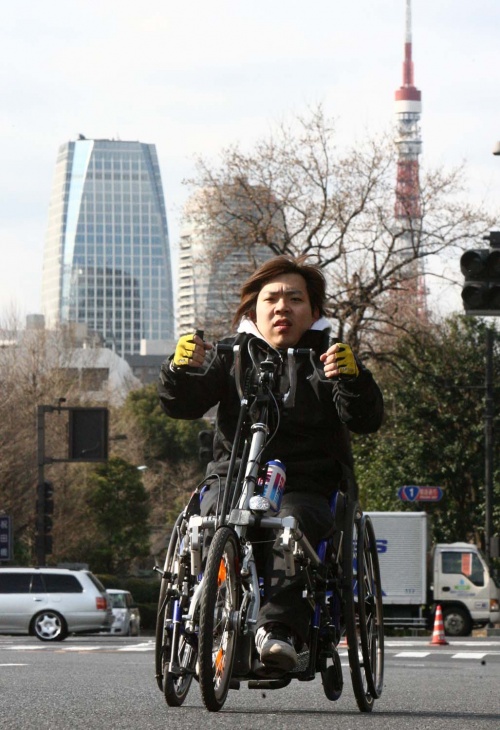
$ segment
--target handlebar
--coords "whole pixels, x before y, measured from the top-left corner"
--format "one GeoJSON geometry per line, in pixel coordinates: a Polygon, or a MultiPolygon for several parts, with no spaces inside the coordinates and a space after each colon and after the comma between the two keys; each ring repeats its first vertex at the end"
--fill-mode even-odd
{"type": "MultiPolygon", "coordinates": [[[[284,407],[290,408],[294,407],[297,384],[297,359],[308,357],[314,372],[315,365],[314,361],[315,351],[309,348],[287,348],[286,354],[288,369],[289,385],[287,391],[282,394],[282,403],[284,407]]],[[[259,381],[272,381],[278,370],[284,363],[283,354],[267,343],[267,357],[259,362],[259,381]]],[[[237,391],[241,401],[245,396],[242,383],[243,377],[241,359],[241,345],[227,345],[223,343],[216,343],[215,348],[217,353],[221,352],[233,352],[235,377],[237,391]]],[[[254,338],[248,341],[249,350],[253,343],[259,344],[264,342],[258,338],[254,338]]],[[[252,362],[256,365],[255,361],[252,356],[252,362]]]]}
{"type": "MultiPolygon", "coordinates": [[[[254,366],[254,370],[258,377],[259,385],[270,387],[277,384],[276,376],[282,375],[285,359],[285,353],[275,348],[258,337],[252,337],[247,344],[251,360],[254,366]],[[256,353],[251,350],[258,346],[267,351],[265,359],[257,360],[256,353]]],[[[280,396],[283,407],[290,408],[294,407],[297,385],[297,361],[304,358],[308,358],[311,364],[313,374],[316,370],[314,361],[315,351],[309,348],[287,348],[286,353],[286,358],[289,382],[287,390],[283,393],[275,394],[280,396]]],[[[241,402],[247,397],[244,385],[245,372],[243,370],[241,346],[217,342],[214,345],[216,356],[223,353],[232,354],[234,359],[234,370],[236,389],[241,402]]],[[[199,372],[194,372],[195,368],[186,368],[186,374],[190,377],[205,377],[215,362],[215,357],[207,368],[199,372]]],[[[198,330],[196,334],[202,338],[204,333],[198,330]]]]}

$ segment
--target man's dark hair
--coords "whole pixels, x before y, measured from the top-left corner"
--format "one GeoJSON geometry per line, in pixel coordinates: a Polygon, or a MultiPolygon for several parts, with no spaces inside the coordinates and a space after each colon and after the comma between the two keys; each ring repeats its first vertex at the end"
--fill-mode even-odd
{"type": "Polygon", "coordinates": [[[326,284],[324,276],[320,268],[314,265],[305,263],[307,256],[302,256],[295,258],[285,255],[281,255],[268,260],[257,269],[243,284],[240,290],[240,304],[233,318],[233,326],[237,326],[243,316],[253,318],[255,314],[258,295],[265,284],[277,277],[284,274],[298,274],[304,278],[312,310],[320,316],[325,316],[326,284]]]}

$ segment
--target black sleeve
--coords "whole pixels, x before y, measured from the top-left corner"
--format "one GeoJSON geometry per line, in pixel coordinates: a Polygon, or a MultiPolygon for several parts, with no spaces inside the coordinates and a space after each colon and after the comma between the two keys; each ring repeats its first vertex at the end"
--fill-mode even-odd
{"type": "Polygon", "coordinates": [[[383,397],[381,392],[370,371],[358,362],[360,373],[357,378],[336,381],[333,390],[333,399],[341,420],[353,433],[365,434],[377,431],[382,423],[384,410],[383,397]]]}
{"type": "Polygon", "coordinates": [[[164,361],[161,367],[159,376],[158,391],[160,402],[163,409],[168,416],[179,419],[199,419],[220,401],[227,387],[229,374],[227,364],[222,358],[215,355],[215,351],[209,351],[205,366],[199,369],[200,373],[193,374],[194,368],[189,372],[184,369],[180,368],[174,372],[170,367],[171,357],[164,361]]]}

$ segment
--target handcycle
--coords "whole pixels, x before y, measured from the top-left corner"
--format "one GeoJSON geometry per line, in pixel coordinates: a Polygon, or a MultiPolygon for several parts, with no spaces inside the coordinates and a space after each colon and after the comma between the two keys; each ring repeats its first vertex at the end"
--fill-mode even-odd
{"type": "Polygon", "coordinates": [[[218,488],[221,495],[215,514],[201,517],[199,505],[208,478],[196,487],[189,502],[175,524],[162,573],[156,637],[156,678],[169,706],[180,706],[185,700],[193,678],[198,679],[203,701],[208,711],[220,711],[230,689],[238,689],[243,681],[252,689],[280,689],[293,680],[310,681],[320,672],[326,698],[335,701],[340,698],[343,686],[342,669],[337,648],[342,638],[346,638],[352,686],[359,710],[369,713],[383,689],[384,653],[382,594],[375,536],[372,523],[359,506],[353,487],[332,494],[331,506],[336,528],[332,537],[313,547],[302,533],[294,517],[269,516],[268,504],[257,492],[262,475],[264,447],[272,440],[273,428],[283,409],[293,406],[297,381],[297,361],[309,358],[314,372],[314,352],[290,348],[285,354],[269,346],[262,356],[262,341],[250,340],[248,344],[254,378],[243,372],[240,348],[232,348],[236,382],[240,400],[240,413],[226,479],[212,474],[210,488],[218,488]],[[262,528],[274,532],[285,559],[286,575],[290,577],[302,570],[303,596],[313,608],[308,640],[293,671],[278,677],[264,676],[256,661],[255,626],[262,598],[262,588],[249,531],[262,528]],[[284,388],[282,377],[285,369],[289,377],[284,388]]]}

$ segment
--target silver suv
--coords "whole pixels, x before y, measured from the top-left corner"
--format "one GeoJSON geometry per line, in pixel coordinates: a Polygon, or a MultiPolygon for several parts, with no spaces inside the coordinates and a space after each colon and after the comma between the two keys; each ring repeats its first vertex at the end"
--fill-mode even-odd
{"type": "Polygon", "coordinates": [[[102,630],[108,631],[113,619],[109,598],[102,584],[92,573],[86,570],[74,570],[58,568],[0,568],[0,633],[13,634],[29,634],[37,636],[41,641],[61,641],[71,633],[90,633],[102,630]]]}

